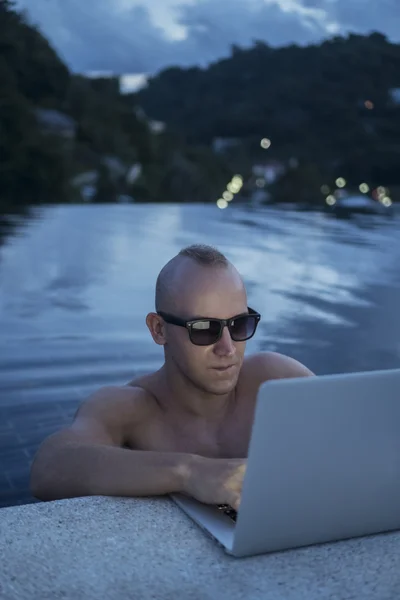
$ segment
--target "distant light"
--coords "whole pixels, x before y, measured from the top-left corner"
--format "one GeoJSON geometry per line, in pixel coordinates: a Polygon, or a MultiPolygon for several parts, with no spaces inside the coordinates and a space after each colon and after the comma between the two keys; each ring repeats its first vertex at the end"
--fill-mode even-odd
{"type": "Polygon", "coordinates": [[[218,208],[222,209],[226,209],[228,207],[228,203],[227,201],[223,199],[219,199],[217,202],[217,204],[218,208]]]}
{"type": "Polygon", "coordinates": [[[359,187],[361,193],[368,193],[370,189],[367,183],[361,183],[359,187]]]}
{"type": "Polygon", "coordinates": [[[333,195],[329,195],[326,199],[326,204],[330,205],[328,206],[334,206],[332,205],[336,204],[336,199],[333,195]]]}
{"type": "Polygon", "coordinates": [[[271,140],[267,138],[263,138],[261,141],[261,147],[264,149],[268,149],[271,145],[271,140]]]}
{"type": "Polygon", "coordinates": [[[386,207],[390,207],[392,204],[392,200],[387,196],[386,196],[382,198],[381,203],[386,207]]]}
{"type": "Polygon", "coordinates": [[[227,187],[229,192],[234,193],[234,194],[239,192],[243,186],[243,179],[241,175],[235,175],[232,179],[232,180],[228,185],[227,187]]]}
{"type": "Polygon", "coordinates": [[[380,198],[386,195],[387,193],[386,187],[380,186],[377,188],[377,192],[379,197],[380,198]]]}
{"type": "Polygon", "coordinates": [[[337,187],[342,188],[344,188],[346,185],[346,180],[343,178],[341,177],[337,179],[335,183],[336,183],[337,187]]]}
{"type": "Polygon", "coordinates": [[[226,190],[223,194],[223,199],[228,202],[232,201],[234,196],[233,195],[231,192],[227,191],[226,190]]]}
{"type": "Polygon", "coordinates": [[[235,194],[239,192],[243,186],[243,179],[241,175],[235,175],[232,179],[232,181],[228,184],[227,188],[229,192],[235,194]]]}
{"type": "Polygon", "coordinates": [[[325,195],[329,194],[330,193],[330,189],[328,185],[324,184],[321,188],[321,192],[325,195]]]}
{"type": "Polygon", "coordinates": [[[374,103],[372,101],[368,100],[364,102],[365,106],[368,110],[370,110],[374,109],[374,103]]]}
{"type": "Polygon", "coordinates": [[[264,188],[266,184],[266,183],[264,178],[258,178],[256,181],[256,186],[260,188],[264,188]]]}

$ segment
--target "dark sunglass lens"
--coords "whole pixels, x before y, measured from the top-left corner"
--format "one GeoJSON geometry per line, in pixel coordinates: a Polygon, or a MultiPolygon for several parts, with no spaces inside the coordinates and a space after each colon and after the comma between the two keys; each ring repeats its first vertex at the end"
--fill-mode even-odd
{"type": "Polygon", "coordinates": [[[230,329],[231,336],[234,341],[244,341],[252,336],[255,332],[257,325],[257,320],[254,316],[248,315],[250,316],[245,316],[234,319],[232,325],[230,329]]]}
{"type": "Polygon", "coordinates": [[[202,321],[194,322],[191,327],[190,332],[191,341],[197,345],[210,345],[216,342],[219,336],[221,327],[219,321],[208,320],[210,321],[202,321]]]}

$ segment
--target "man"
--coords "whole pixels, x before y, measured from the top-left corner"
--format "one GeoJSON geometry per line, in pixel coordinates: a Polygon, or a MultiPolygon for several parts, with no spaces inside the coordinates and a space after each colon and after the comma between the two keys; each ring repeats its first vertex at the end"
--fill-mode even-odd
{"type": "Polygon", "coordinates": [[[39,449],[32,466],[31,485],[34,496],[46,500],[95,495],[134,497],[183,493],[209,504],[227,504],[237,509],[239,505],[257,394],[260,385],[267,380],[314,375],[307,368],[291,358],[274,353],[259,353],[244,359],[246,340],[255,334],[260,316],[248,307],[245,287],[237,270],[219,251],[207,246],[192,246],[183,250],[164,267],[158,277],[156,287],[156,311],[147,315],[146,322],[154,341],[164,349],[165,363],[159,371],[134,380],[125,386],[100,389],[81,405],[71,425],[45,440],[39,449]]]}

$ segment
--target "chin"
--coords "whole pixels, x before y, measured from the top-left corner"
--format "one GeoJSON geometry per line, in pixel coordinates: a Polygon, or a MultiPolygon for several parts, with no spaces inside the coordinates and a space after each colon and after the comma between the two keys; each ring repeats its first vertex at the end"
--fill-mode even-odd
{"type": "Polygon", "coordinates": [[[234,390],[238,380],[234,380],[228,380],[217,382],[213,382],[212,384],[208,383],[204,388],[208,393],[216,395],[226,395],[234,390]]]}

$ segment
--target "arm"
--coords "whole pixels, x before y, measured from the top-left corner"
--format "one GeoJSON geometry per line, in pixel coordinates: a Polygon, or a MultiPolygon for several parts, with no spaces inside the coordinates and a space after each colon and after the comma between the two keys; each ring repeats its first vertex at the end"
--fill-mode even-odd
{"type": "Polygon", "coordinates": [[[31,488],[34,496],[45,501],[67,498],[97,495],[114,496],[137,496],[160,495],[184,491],[193,458],[190,454],[137,451],[123,448],[127,426],[137,427],[147,415],[149,403],[143,402],[143,391],[126,388],[104,388],[87,400],[78,411],[72,425],[51,436],[43,442],[36,455],[31,470],[31,488]]]}
{"type": "Polygon", "coordinates": [[[130,450],[123,447],[129,430],[142,427],[151,416],[151,403],[143,390],[128,388],[104,388],[87,400],[79,409],[71,426],[62,430],[45,440],[36,454],[31,470],[31,488],[33,496],[45,501],[87,496],[114,496],[139,497],[165,495],[173,493],[182,493],[208,504],[228,504],[238,508],[246,461],[239,459],[212,459],[192,454],[130,450]]]}

